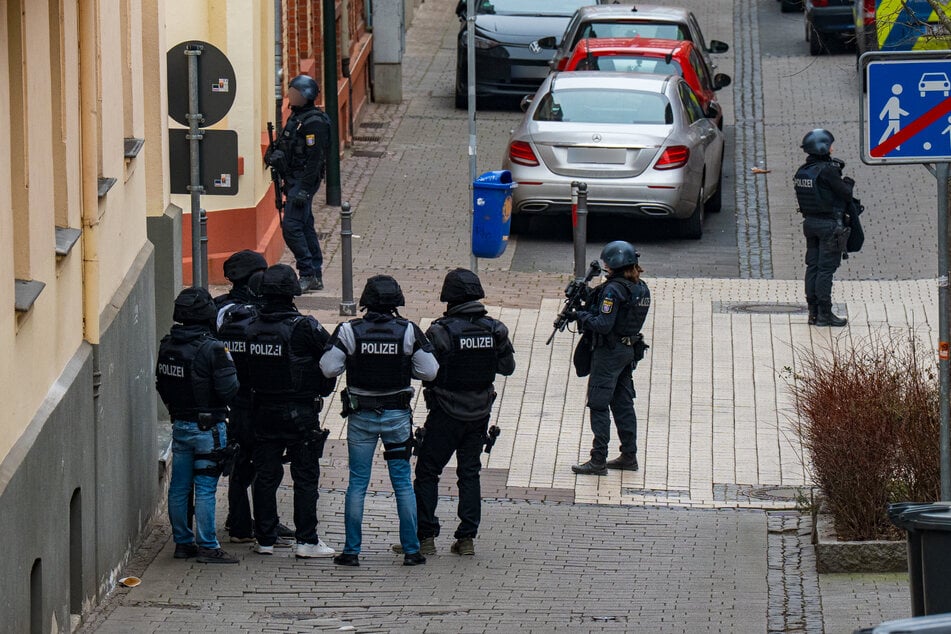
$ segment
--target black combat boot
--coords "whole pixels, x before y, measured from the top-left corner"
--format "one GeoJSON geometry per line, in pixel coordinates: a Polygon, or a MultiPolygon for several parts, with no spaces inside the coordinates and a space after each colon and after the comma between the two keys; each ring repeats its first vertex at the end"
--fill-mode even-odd
{"type": "Polygon", "coordinates": [[[605,463],[608,469],[624,470],[637,471],[639,468],[638,462],[634,453],[621,453],[618,457],[605,463]]]}
{"type": "Polygon", "coordinates": [[[808,303],[808,319],[807,323],[810,325],[815,325],[817,320],[818,314],[818,305],[815,303],[808,303]]]}
{"type": "Polygon", "coordinates": [[[595,459],[593,456],[589,461],[583,464],[571,466],[572,470],[575,474],[588,475],[592,475],[603,476],[609,474],[604,459],[605,458],[595,459]]]}
{"type": "Polygon", "coordinates": [[[832,311],[831,304],[820,303],[818,307],[817,319],[816,320],[815,325],[821,327],[829,326],[834,327],[841,327],[847,325],[847,319],[836,316],[832,311]]]}

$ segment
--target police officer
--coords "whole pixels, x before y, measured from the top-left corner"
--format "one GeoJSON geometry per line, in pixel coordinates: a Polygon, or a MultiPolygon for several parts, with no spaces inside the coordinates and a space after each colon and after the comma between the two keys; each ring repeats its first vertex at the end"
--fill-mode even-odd
{"type": "Polygon", "coordinates": [[[295,555],[299,558],[331,557],[335,551],[320,539],[317,532],[317,507],[319,479],[319,459],[322,455],[327,432],[320,429],[318,416],[322,405],[322,397],[331,393],[335,384],[320,375],[317,363],[329,338],[328,332],[312,317],[300,315],[292,299],[302,293],[295,271],[289,265],[275,264],[262,274],[260,289],[264,302],[259,314],[247,328],[247,355],[249,378],[253,392],[252,423],[255,435],[253,457],[256,473],[252,487],[256,542],[252,548],[258,554],[271,555],[278,540],[278,519],[276,494],[284,475],[283,458],[286,452],[294,485],[294,519],[296,543],[295,555]]]}
{"type": "Polygon", "coordinates": [[[340,393],[345,415],[349,417],[347,428],[349,478],[345,504],[346,541],[343,553],[333,558],[336,565],[358,566],[362,540],[362,523],[365,498],[378,439],[383,441],[385,459],[396,499],[399,521],[400,542],[404,553],[404,565],[413,566],[426,563],[426,558],[421,554],[417,530],[417,508],[412,486],[410,462],[413,445],[410,403],[413,397],[412,378],[428,381],[437,377],[438,364],[432,352],[432,346],[418,326],[400,316],[397,309],[405,304],[403,293],[396,280],[386,275],[376,275],[368,280],[359,300],[360,307],[366,309],[365,317],[339,324],[320,362],[321,371],[328,377],[335,377],[346,371],[348,387],[340,393]]]}
{"type": "Polygon", "coordinates": [[[417,459],[414,487],[418,511],[420,547],[422,554],[436,554],[435,539],[440,533],[439,521],[435,514],[438,501],[438,484],[442,471],[456,452],[459,496],[457,512],[460,522],[456,529],[451,552],[461,555],[474,555],[474,544],[481,518],[480,459],[486,438],[491,409],[496,397],[493,382],[497,373],[509,377],[515,370],[514,350],[505,324],[489,316],[480,300],[486,296],[478,276],[468,269],[458,268],[446,274],[439,299],[447,304],[447,311],[431,325],[426,334],[434,347],[439,369],[435,381],[425,383],[424,396],[429,410],[417,459]]]}
{"type": "Polygon", "coordinates": [[[203,288],[185,288],[175,300],[173,318],[176,323],[161,341],[156,368],[156,387],[170,414],[173,424],[173,463],[168,495],[168,512],[176,545],[174,558],[184,559],[197,556],[197,561],[204,563],[238,563],[236,559],[220,548],[215,532],[215,494],[227,447],[226,418],[229,404],[238,392],[239,386],[234,364],[225,346],[213,337],[212,332],[216,311],[211,295],[203,288]],[[189,500],[194,486],[194,533],[189,524],[189,500]]]}
{"type": "Polygon", "coordinates": [[[831,296],[834,274],[840,263],[844,249],[838,238],[844,228],[844,215],[852,199],[854,180],[841,176],[844,162],[830,157],[834,137],[828,130],[814,129],[804,136],[801,146],[808,156],[805,163],[796,171],[794,185],[800,211],[803,215],[803,231],[807,244],[806,256],[805,291],[809,313],[808,323],[818,326],[844,327],[848,321],[833,314],[831,296]]]}
{"type": "Polygon", "coordinates": [[[592,290],[586,303],[586,310],[568,314],[569,320],[577,320],[583,332],[589,334],[592,340],[591,365],[587,394],[587,405],[590,411],[590,423],[594,438],[589,461],[571,468],[576,474],[606,476],[608,469],[637,470],[636,445],[637,420],[633,405],[634,391],[632,374],[637,362],[643,357],[646,346],[640,333],[650,307],[650,291],[640,276],[643,270],[638,264],[638,254],[630,242],[614,241],[604,247],[600,255],[607,278],[606,282],[592,290]],[[620,441],[620,456],[608,462],[607,457],[612,413],[620,441]]]}
{"type": "Polygon", "coordinates": [[[286,207],[282,222],[283,239],[295,256],[302,292],[323,289],[322,274],[322,254],[315,229],[312,208],[313,199],[320,185],[330,145],[333,124],[327,114],[316,107],[314,102],[319,94],[319,87],[316,81],[308,75],[299,75],[289,82],[288,98],[292,112],[284,126],[281,136],[265,156],[267,164],[281,173],[286,197],[286,207]]]}
{"type": "Polygon", "coordinates": [[[223,264],[223,271],[225,276],[233,285],[227,293],[215,297],[214,302],[219,311],[218,318],[219,324],[223,315],[221,311],[228,306],[236,304],[252,304],[257,302],[258,298],[249,287],[249,282],[252,275],[257,272],[263,272],[268,266],[266,259],[261,254],[251,250],[242,250],[231,255],[223,264]]]}

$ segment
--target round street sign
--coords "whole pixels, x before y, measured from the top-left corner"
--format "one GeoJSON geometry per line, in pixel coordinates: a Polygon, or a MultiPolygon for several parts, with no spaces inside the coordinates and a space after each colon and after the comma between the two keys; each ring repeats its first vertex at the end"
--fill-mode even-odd
{"type": "Polygon", "coordinates": [[[198,70],[199,110],[203,116],[200,127],[210,126],[221,120],[230,109],[234,101],[236,89],[235,74],[232,65],[221,50],[206,42],[194,40],[180,43],[169,50],[167,54],[167,72],[168,114],[177,122],[186,126],[190,125],[186,117],[189,111],[188,62],[189,56],[184,53],[189,48],[200,50],[201,54],[197,56],[198,70]]]}

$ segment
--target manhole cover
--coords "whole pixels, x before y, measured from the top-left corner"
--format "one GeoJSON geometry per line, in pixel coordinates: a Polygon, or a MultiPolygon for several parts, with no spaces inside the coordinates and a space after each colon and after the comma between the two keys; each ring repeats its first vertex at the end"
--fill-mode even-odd
{"type": "Polygon", "coordinates": [[[790,303],[736,303],[729,308],[733,312],[756,314],[799,314],[807,312],[807,306],[802,304],[790,303]]]}

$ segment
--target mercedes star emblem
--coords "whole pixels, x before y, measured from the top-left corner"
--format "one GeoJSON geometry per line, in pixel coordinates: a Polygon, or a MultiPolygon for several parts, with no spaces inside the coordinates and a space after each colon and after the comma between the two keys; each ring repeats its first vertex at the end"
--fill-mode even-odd
{"type": "Polygon", "coordinates": [[[597,133],[592,135],[592,140],[597,143],[602,141],[602,135],[597,133]]]}

